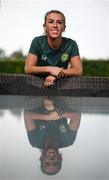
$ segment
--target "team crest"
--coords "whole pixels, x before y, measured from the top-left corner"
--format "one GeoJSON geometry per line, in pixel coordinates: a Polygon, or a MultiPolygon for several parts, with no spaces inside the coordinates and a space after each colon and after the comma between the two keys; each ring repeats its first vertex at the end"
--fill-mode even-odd
{"type": "Polygon", "coordinates": [[[65,126],[61,124],[60,127],[59,127],[61,132],[66,132],[66,130],[65,126]]]}
{"type": "Polygon", "coordinates": [[[63,53],[61,57],[61,61],[64,62],[68,60],[69,56],[69,54],[65,53],[63,53]]]}

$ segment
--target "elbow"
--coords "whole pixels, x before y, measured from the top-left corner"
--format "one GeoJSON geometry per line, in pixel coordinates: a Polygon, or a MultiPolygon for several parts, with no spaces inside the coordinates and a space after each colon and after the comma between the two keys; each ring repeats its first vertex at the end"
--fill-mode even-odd
{"type": "Polygon", "coordinates": [[[24,68],[24,72],[26,75],[30,75],[31,73],[28,67],[26,67],[24,68]]]}
{"type": "Polygon", "coordinates": [[[77,72],[78,76],[82,76],[83,74],[83,66],[81,62],[81,66],[80,64],[79,68],[77,68],[77,72]]]}
{"type": "Polygon", "coordinates": [[[77,71],[76,75],[78,76],[82,76],[83,74],[83,69],[82,68],[78,70],[77,71]]]}
{"type": "Polygon", "coordinates": [[[83,70],[80,70],[78,74],[80,75],[78,76],[82,76],[83,74],[83,70]]]}
{"type": "Polygon", "coordinates": [[[83,67],[82,64],[79,70],[79,76],[82,76],[83,74],[83,67]]]}

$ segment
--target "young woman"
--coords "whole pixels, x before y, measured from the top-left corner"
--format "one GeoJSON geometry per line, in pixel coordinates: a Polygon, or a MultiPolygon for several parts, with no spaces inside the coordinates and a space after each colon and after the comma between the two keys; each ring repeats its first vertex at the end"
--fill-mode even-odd
{"type": "Polygon", "coordinates": [[[33,38],[29,51],[29,53],[26,59],[25,66],[25,73],[28,74],[32,74],[39,75],[45,77],[44,86],[49,86],[53,85],[55,80],[62,77],[66,76],[70,77],[71,76],[78,76],[82,75],[82,65],[77,44],[74,40],[70,39],[71,38],[62,37],[62,34],[65,30],[66,26],[65,17],[63,13],[57,10],[52,10],[48,12],[47,12],[45,16],[44,24],[43,25],[45,33],[46,34],[41,36],[33,38]]]}
{"type": "MultiPolygon", "coordinates": [[[[39,148],[41,152],[40,160],[41,164],[41,168],[42,172],[46,174],[51,175],[58,173],[60,171],[62,164],[62,156],[58,149],[62,148],[67,147],[72,145],[75,141],[77,134],[78,129],[80,125],[81,116],[81,112],[72,112],[72,110],[66,111],[65,110],[66,105],[63,100],[59,98],[57,102],[55,97],[42,97],[42,102],[39,107],[36,108],[36,107],[32,110],[24,111],[24,116],[25,126],[26,128],[29,141],[33,148],[34,147],[39,148]]],[[[38,106],[37,102],[36,105],[38,106]]]]}

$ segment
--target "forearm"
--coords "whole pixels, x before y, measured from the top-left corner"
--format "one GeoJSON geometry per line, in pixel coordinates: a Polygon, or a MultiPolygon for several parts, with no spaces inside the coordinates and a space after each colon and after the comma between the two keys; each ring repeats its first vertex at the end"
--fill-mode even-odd
{"type": "Polygon", "coordinates": [[[82,75],[82,71],[83,67],[82,66],[82,62],[79,56],[75,56],[71,58],[70,63],[70,67],[69,67],[66,69],[62,69],[62,75],[66,76],[70,76],[68,77],[73,76],[81,76],[82,75]]]}
{"type": "Polygon", "coordinates": [[[40,113],[39,113],[25,112],[24,115],[24,119],[27,121],[32,123],[34,120],[40,120],[38,119],[43,120],[47,120],[48,119],[48,115],[40,113]]]}
{"type": "Polygon", "coordinates": [[[25,73],[28,74],[36,74],[45,73],[50,74],[49,69],[49,67],[47,66],[33,66],[27,67],[29,66],[26,67],[25,65],[25,73]]]}
{"type": "Polygon", "coordinates": [[[81,76],[82,74],[82,67],[81,69],[79,68],[74,68],[73,67],[66,69],[62,69],[62,74],[63,72],[64,76],[70,76],[68,77],[75,76],[81,76]]]}
{"type": "Polygon", "coordinates": [[[38,66],[32,65],[34,66],[25,66],[25,73],[28,74],[41,74],[46,73],[47,76],[51,75],[56,77],[61,71],[62,68],[57,67],[53,66],[38,66]]]}
{"type": "Polygon", "coordinates": [[[49,121],[54,120],[60,119],[59,118],[58,114],[53,114],[55,115],[50,114],[46,115],[47,114],[37,114],[36,116],[35,114],[34,120],[42,120],[48,121],[51,120],[49,121]]]}

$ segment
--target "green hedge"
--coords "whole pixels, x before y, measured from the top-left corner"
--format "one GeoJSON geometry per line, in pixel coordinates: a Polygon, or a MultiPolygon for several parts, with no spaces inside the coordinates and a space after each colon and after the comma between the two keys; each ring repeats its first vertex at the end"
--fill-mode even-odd
{"type": "MultiPolygon", "coordinates": [[[[108,76],[109,78],[109,60],[92,60],[82,59],[83,65],[83,75],[86,76],[106,76],[104,77],[108,76]]],[[[13,73],[22,74],[24,73],[24,65],[25,61],[21,59],[22,60],[13,60],[15,61],[9,60],[0,60],[0,73],[10,73],[15,74],[13,73]]]]}
{"type": "Polygon", "coordinates": [[[10,60],[5,61],[4,60],[0,61],[0,73],[10,73],[15,74],[13,73],[22,74],[24,73],[24,62],[25,64],[24,60],[18,60],[14,61],[10,60]]]}
{"type": "Polygon", "coordinates": [[[101,76],[99,77],[104,76],[105,77],[109,77],[109,60],[84,60],[83,58],[83,75],[86,76],[101,76]]]}

